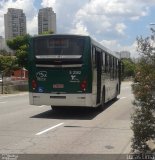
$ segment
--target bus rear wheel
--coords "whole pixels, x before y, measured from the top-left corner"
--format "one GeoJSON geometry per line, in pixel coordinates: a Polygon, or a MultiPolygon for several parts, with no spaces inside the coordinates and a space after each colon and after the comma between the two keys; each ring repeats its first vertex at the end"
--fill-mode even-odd
{"type": "Polygon", "coordinates": [[[58,110],[58,108],[54,106],[51,106],[51,109],[54,111],[58,110]]]}

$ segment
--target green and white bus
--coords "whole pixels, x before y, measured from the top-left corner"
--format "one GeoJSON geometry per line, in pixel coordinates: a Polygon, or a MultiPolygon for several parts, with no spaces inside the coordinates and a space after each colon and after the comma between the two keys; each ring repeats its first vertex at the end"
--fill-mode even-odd
{"type": "Polygon", "coordinates": [[[31,105],[50,105],[54,109],[55,109],[61,106],[70,106],[95,107],[104,108],[104,104],[109,101],[117,97],[120,92],[121,78],[121,62],[118,54],[111,51],[97,42],[93,40],[90,36],[74,35],[67,35],[54,34],[50,35],[46,35],[38,36],[31,38],[30,42],[29,63],[29,97],[31,105]]]}

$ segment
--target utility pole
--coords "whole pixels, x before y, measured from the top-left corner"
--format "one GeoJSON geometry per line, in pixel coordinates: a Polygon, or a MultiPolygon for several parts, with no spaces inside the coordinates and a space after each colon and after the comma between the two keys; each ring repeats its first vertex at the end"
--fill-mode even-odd
{"type": "MultiPolygon", "coordinates": [[[[153,35],[152,37],[151,35],[151,38],[154,42],[155,40],[155,29],[151,27],[150,30],[152,31],[153,35]]],[[[155,26],[155,23],[150,23],[150,26],[155,26]]]]}

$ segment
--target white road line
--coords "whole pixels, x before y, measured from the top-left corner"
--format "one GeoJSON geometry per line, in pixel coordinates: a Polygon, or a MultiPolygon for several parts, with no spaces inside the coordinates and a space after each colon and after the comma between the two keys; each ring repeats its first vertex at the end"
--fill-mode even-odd
{"type": "Polygon", "coordinates": [[[48,106],[46,105],[43,105],[39,106],[39,108],[46,107],[48,106]]]}
{"type": "Polygon", "coordinates": [[[64,124],[65,123],[61,123],[59,124],[58,124],[54,126],[42,131],[37,133],[36,135],[40,135],[47,132],[51,130],[64,124]]]}
{"type": "Polygon", "coordinates": [[[124,99],[128,97],[122,97],[119,99],[124,99]]]}

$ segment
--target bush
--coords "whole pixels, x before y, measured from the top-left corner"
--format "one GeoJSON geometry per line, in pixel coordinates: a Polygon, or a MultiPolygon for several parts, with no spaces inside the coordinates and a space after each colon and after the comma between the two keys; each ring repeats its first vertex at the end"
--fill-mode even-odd
{"type": "Polygon", "coordinates": [[[134,80],[134,83],[132,87],[135,98],[134,103],[135,107],[136,105],[135,111],[132,116],[132,128],[134,135],[132,139],[132,146],[133,152],[148,153],[149,153],[153,152],[147,143],[151,140],[155,138],[155,118],[154,114],[155,108],[155,94],[154,96],[155,88],[155,60],[151,57],[153,56],[154,58],[153,49],[148,43],[148,37],[145,41],[141,38],[136,40],[138,40],[138,48],[140,52],[144,54],[141,58],[141,61],[137,64],[136,68],[136,72],[134,80]]]}

